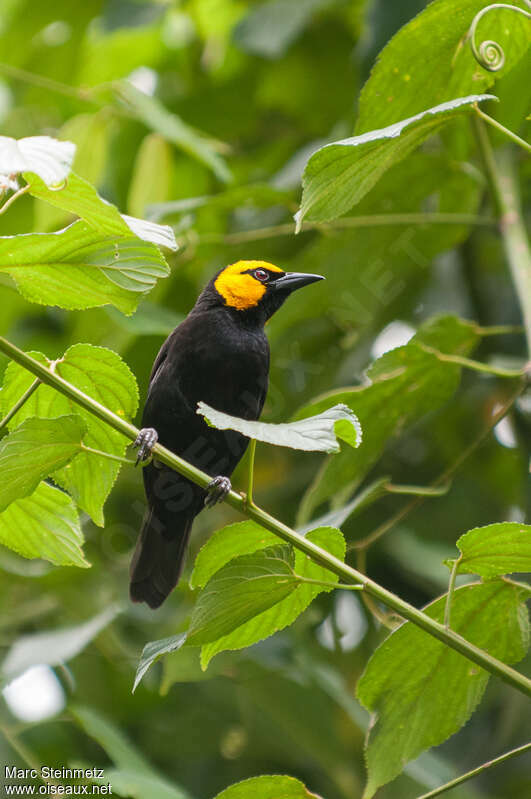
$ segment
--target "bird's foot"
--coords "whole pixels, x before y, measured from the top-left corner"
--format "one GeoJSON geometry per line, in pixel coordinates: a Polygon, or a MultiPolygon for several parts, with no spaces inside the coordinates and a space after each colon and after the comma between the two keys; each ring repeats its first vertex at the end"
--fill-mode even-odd
{"type": "Polygon", "coordinates": [[[133,446],[138,447],[137,459],[136,460],[136,465],[147,460],[151,457],[153,448],[158,440],[158,432],[153,428],[142,428],[139,433],[133,445],[133,446]]]}
{"type": "Polygon", "coordinates": [[[215,477],[208,485],[206,489],[207,493],[205,500],[205,507],[212,507],[219,502],[223,501],[232,488],[231,482],[228,477],[220,475],[215,477]]]}

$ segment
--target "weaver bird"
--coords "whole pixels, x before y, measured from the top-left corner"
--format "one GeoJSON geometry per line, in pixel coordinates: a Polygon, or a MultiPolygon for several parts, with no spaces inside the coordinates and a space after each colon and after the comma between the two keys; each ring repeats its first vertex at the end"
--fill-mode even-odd
{"type": "Polygon", "coordinates": [[[171,333],[162,346],[153,365],[140,433],[135,443],[139,448],[139,460],[146,460],[157,441],[214,478],[205,490],[158,461],[144,465],[143,476],[148,505],[131,566],[130,596],[135,603],[144,601],[152,608],[158,608],[176,585],[181,574],[193,520],[203,508],[223,499],[231,488],[229,477],[247,448],[249,439],[238,432],[213,429],[196,412],[199,400],[227,414],[250,420],[259,419],[267,391],[270,355],[264,325],[293,291],[323,278],[319,275],[287,272],[270,263],[259,261],[239,261],[218,272],[204,289],[186,319],[171,333]]]}

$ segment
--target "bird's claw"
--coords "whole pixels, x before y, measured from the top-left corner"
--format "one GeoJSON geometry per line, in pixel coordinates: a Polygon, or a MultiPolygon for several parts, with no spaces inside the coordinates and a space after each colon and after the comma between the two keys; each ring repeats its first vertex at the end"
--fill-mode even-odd
{"type": "Polygon", "coordinates": [[[135,465],[136,465],[147,460],[151,457],[153,447],[154,447],[158,440],[158,432],[153,428],[142,428],[139,433],[133,445],[133,446],[138,447],[138,451],[135,465]]]}
{"type": "Polygon", "coordinates": [[[228,477],[220,475],[214,478],[208,485],[206,489],[207,493],[205,500],[205,507],[212,507],[219,502],[223,501],[232,488],[231,482],[228,477]]]}

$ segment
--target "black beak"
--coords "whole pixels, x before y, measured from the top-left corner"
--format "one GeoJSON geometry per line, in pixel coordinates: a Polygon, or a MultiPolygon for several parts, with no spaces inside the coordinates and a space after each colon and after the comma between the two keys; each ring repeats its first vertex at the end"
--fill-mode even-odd
{"type": "Polygon", "coordinates": [[[288,272],[283,276],[270,283],[270,289],[275,292],[280,291],[290,293],[295,290],[311,283],[325,279],[323,276],[313,274],[292,272],[288,272]]]}

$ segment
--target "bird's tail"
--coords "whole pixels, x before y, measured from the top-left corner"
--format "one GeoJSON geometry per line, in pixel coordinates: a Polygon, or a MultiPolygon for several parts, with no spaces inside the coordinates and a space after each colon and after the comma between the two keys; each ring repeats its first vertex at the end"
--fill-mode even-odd
{"type": "Polygon", "coordinates": [[[177,584],[183,567],[194,514],[189,514],[181,520],[175,519],[171,531],[155,515],[153,509],[149,509],[146,513],[131,565],[130,599],[134,602],[145,602],[153,609],[158,608],[177,584]]]}

